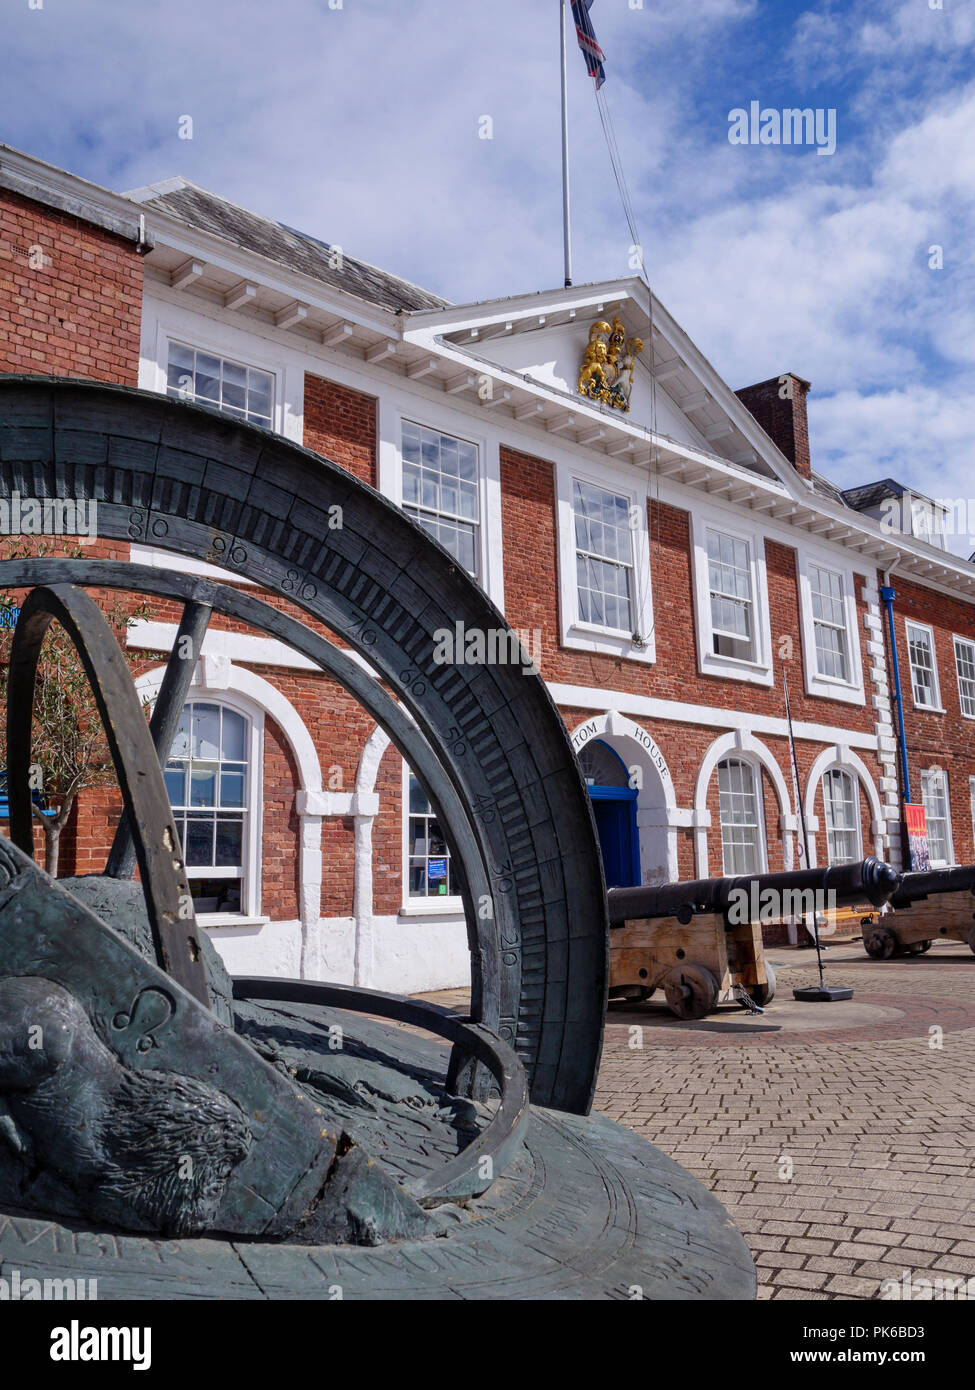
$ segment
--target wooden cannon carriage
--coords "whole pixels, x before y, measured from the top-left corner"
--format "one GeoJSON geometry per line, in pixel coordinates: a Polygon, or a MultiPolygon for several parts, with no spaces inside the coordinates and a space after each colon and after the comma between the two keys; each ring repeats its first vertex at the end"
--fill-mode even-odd
{"type": "Polygon", "coordinates": [[[876,959],[888,959],[898,954],[923,954],[935,940],[953,939],[966,943],[975,954],[975,865],[942,870],[931,870],[904,874],[887,910],[883,913],[866,908],[861,919],[863,943],[867,954],[876,959]]]}
{"type": "Polygon", "coordinates": [[[865,903],[869,913],[884,904],[901,881],[896,872],[873,857],[861,862],[837,867],[608,890],[610,937],[610,999],[646,1000],[661,986],[672,1013],[683,1019],[698,1019],[712,1012],[721,1000],[737,996],[740,1002],[764,1006],[775,996],[775,972],[765,956],[762,925],[805,916],[844,903],[865,903]]]}

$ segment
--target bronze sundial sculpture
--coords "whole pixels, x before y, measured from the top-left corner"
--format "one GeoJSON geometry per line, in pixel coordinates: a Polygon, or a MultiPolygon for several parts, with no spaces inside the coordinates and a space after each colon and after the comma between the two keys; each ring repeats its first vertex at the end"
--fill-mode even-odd
{"type": "Polygon", "coordinates": [[[98,560],[21,560],[0,562],[0,586],[27,590],[11,649],[7,736],[10,842],[0,840],[0,1260],[53,1275],[98,1278],[99,1297],[282,1296],[369,1298],[750,1297],[755,1277],[746,1246],[718,1203],[678,1165],[630,1132],[590,1114],[607,991],[607,902],[589,804],[567,737],[541,679],[517,665],[439,667],[433,659],[437,629],[505,629],[504,618],[441,548],[389,502],[339,468],[278,437],[198,407],[123,388],[41,378],[0,377],[0,495],[96,500],[99,537],[137,541],[206,559],[293,602],[368,660],[380,681],[310,626],[233,586],[172,571],[98,560]],[[196,922],[159,761],[167,756],[196,663],[171,659],[148,727],[115,637],[86,588],[131,590],[184,602],[180,633],[198,654],[210,614],[221,613],[289,643],[351,692],[393,738],[447,825],[469,925],[472,972],[471,1018],[401,997],[303,980],[230,979],[196,922]],[[33,863],[28,774],[34,681],[41,641],[52,620],[65,627],[85,664],[108,737],[126,809],[104,874],[53,881],[33,863]],[[342,528],[327,525],[334,506],[341,507],[342,528]]]}

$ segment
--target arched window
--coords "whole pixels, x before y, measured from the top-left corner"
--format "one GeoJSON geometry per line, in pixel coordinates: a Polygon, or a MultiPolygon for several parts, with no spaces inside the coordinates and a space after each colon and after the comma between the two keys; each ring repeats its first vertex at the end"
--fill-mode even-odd
{"type": "Polygon", "coordinates": [[[628,788],[630,784],[628,770],[619,755],[607,744],[601,740],[592,740],[579,752],[578,759],[587,785],[591,785],[628,788]]]}
{"type": "Polygon", "coordinates": [[[452,870],[450,853],[435,812],[418,780],[410,771],[408,777],[408,833],[409,897],[413,899],[434,898],[447,898],[457,894],[458,890],[452,879],[452,870]]]}
{"type": "Polygon", "coordinates": [[[234,708],[202,698],[186,704],[165,770],[165,781],[182,847],[195,908],[199,914],[247,914],[256,911],[250,879],[249,829],[253,791],[251,736],[251,720],[234,708]]]}
{"type": "Polygon", "coordinates": [[[854,862],[862,858],[860,809],[857,780],[851,773],[839,768],[832,768],[823,775],[823,792],[827,838],[828,864],[833,865],[854,862]]]}
{"type": "Polygon", "coordinates": [[[751,763],[739,758],[727,758],[718,763],[719,810],[722,842],[723,872],[727,875],[749,874],[764,872],[766,867],[762,802],[757,770],[751,763]]]}

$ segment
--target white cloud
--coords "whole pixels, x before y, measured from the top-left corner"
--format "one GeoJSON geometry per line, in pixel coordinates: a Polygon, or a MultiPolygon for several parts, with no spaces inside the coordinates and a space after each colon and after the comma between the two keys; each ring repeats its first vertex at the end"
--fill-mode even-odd
{"type": "MultiPolygon", "coordinates": [[[[607,88],[643,235],[647,271],[667,304],[734,387],[790,369],[812,379],[813,438],[832,460],[842,440],[866,476],[915,466],[926,428],[954,478],[969,465],[960,402],[971,405],[968,377],[975,362],[975,143],[975,84],[963,85],[975,6],[947,0],[945,12],[929,11],[924,0],[820,6],[797,16],[792,61],[813,81],[857,71],[849,112],[841,110],[838,154],[729,146],[724,114],[709,104],[712,76],[762,11],[754,0],[629,5],[619,0],[593,10],[610,77],[607,88]],[[922,432],[910,439],[877,424],[884,405],[922,432]],[[945,270],[928,270],[927,248],[944,246],[945,270]]],[[[382,0],[349,0],[333,11],[321,0],[245,0],[146,7],[95,0],[70,8],[50,0],[43,11],[9,10],[0,65],[10,142],[120,190],[177,173],[455,298],[480,298],[561,284],[558,7],[526,6],[519,0],[415,0],[409,7],[382,0]],[[177,120],[193,115],[194,140],[177,140],[177,120]],[[494,140],[476,138],[481,115],[494,118],[494,140]]],[[[576,281],[626,274],[629,243],[583,64],[569,37],[576,281]]],[[[803,75],[784,52],[775,77],[803,75]]]]}
{"type": "MultiPolygon", "coordinates": [[[[811,446],[822,470],[846,487],[888,476],[911,485],[920,492],[935,499],[964,499],[966,505],[960,514],[975,517],[975,454],[973,450],[972,421],[975,416],[975,377],[968,376],[949,391],[916,385],[865,395],[848,389],[817,403],[810,417],[811,446]]],[[[975,545],[975,535],[964,534],[949,537],[949,549],[967,558],[975,545]]]]}

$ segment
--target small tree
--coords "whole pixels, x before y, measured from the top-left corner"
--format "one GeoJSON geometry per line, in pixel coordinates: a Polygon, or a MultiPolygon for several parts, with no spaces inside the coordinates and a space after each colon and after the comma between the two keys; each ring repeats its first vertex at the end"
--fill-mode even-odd
{"type": "MultiPolygon", "coordinates": [[[[57,877],[61,836],[80,793],[89,788],[116,784],[116,774],[92,689],[74,645],[56,620],[47,631],[42,648],[35,689],[31,789],[42,792],[49,815],[35,802],[31,803],[34,815],[43,828],[45,843],[45,868],[52,877],[57,877]]],[[[134,666],[143,658],[131,654],[126,644],[127,631],[137,620],[151,616],[151,609],[142,601],[133,610],[115,595],[102,609],[130,665],[134,666]]],[[[0,590],[0,702],[5,720],[10,655],[17,609],[13,594],[0,590]]],[[[51,554],[53,547],[43,545],[12,550],[3,555],[4,559],[38,558],[51,554]]],[[[80,558],[84,552],[77,550],[61,557],[80,558]]]]}

